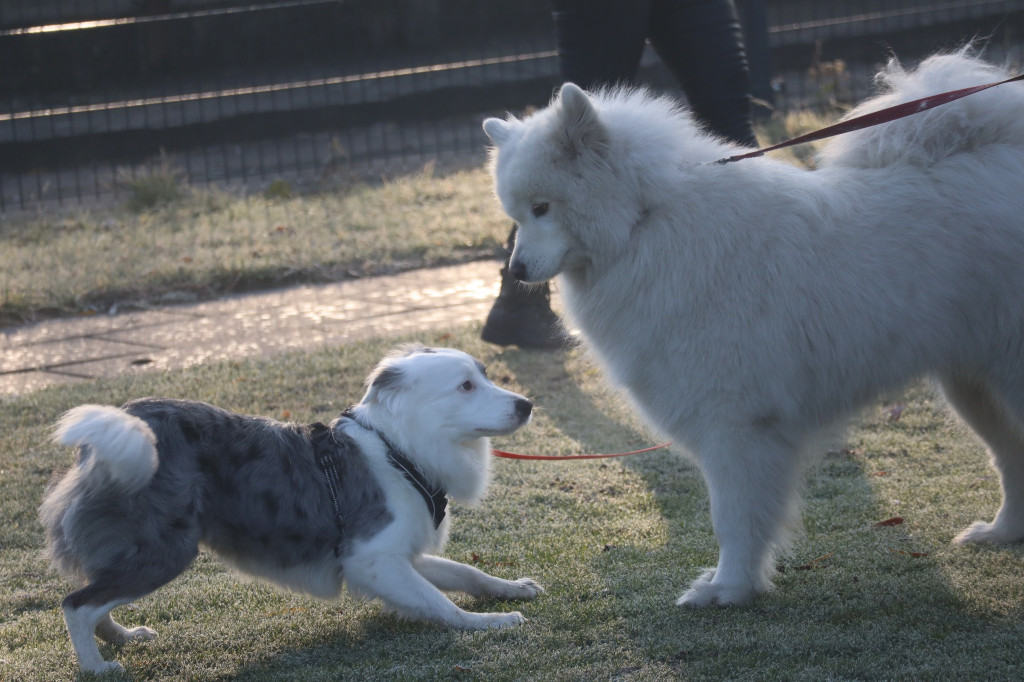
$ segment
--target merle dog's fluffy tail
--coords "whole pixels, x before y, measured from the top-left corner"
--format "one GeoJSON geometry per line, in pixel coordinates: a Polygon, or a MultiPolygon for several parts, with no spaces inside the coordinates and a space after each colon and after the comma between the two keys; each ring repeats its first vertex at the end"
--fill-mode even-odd
{"type": "Polygon", "coordinates": [[[83,405],[68,411],[57,422],[53,439],[62,445],[79,447],[78,462],[47,490],[39,510],[40,519],[46,530],[48,553],[60,571],[71,579],[85,579],[95,555],[94,545],[100,544],[97,534],[102,535],[101,529],[78,512],[101,499],[109,508],[116,499],[141,491],[157,472],[158,460],[155,435],[146,422],[115,407],[95,405],[83,405]]]}
{"type": "Polygon", "coordinates": [[[158,465],[155,434],[144,421],[115,407],[95,405],[83,405],[66,412],[55,425],[54,440],[64,445],[81,447],[80,457],[77,467],[89,484],[99,486],[110,485],[125,493],[136,492],[145,486],[156,472],[158,465]]]}

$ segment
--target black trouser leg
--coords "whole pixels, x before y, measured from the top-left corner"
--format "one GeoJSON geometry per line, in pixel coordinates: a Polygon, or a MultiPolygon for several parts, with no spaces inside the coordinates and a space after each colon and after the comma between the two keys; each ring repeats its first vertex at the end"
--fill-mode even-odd
{"type": "Polygon", "coordinates": [[[552,0],[553,13],[558,49],[561,78],[588,89],[610,84],[633,81],[642,55],[645,41],[648,37],[663,61],[680,83],[696,117],[718,135],[749,146],[756,146],[750,119],[750,80],[740,26],[732,0],[552,0]]]}
{"type": "Polygon", "coordinates": [[[650,25],[650,39],[658,54],[680,82],[696,117],[718,135],[747,146],[756,146],[750,115],[750,79],[740,26],[732,0],[655,0],[650,25]]]}
{"type": "Polygon", "coordinates": [[[632,82],[638,68],[648,33],[651,0],[552,0],[552,12],[556,35],[560,74],[563,81],[571,81],[585,89],[594,89],[603,85],[632,82]]]}

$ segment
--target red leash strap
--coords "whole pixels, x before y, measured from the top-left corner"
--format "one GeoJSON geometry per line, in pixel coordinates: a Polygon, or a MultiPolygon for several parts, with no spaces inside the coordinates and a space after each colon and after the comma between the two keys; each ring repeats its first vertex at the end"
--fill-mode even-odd
{"type": "Polygon", "coordinates": [[[767,152],[822,139],[900,119],[956,100],[999,85],[1024,80],[1024,74],[1001,81],[938,94],[897,105],[847,120],[775,145],[739,155],[720,159],[715,163],[722,164],[762,156],[767,152]]]}
{"type": "Polygon", "coordinates": [[[496,450],[491,450],[495,456],[508,459],[523,460],[543,460],[547,461],[564,460],[594,459],[611,458],[627,456],[648,452],[668,447],[671,443],[669,442],[630,452],[610,454],[593,454],[554,456],[538,455],[527,455],[496,450]]]}

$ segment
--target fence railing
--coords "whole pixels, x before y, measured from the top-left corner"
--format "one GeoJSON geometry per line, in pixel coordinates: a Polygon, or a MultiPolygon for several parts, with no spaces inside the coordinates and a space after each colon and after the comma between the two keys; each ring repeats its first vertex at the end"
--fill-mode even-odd
{"type": "MultiPolygon", "coordinates": [[[[282,179],[299,191],[422,167],[429,162],[443,166],[479,163],[485,144],[479,124],[484,115],[544,104],[559,81],[549,6],[542,0],[509,3],[452,0],[41,0],[0,4],[0,212],[111,200],[138,175],[172,168],[194,184],[215,184],[252,192],[282,179]]],[[[779,109],[836,107],[850,103],[868,93],[871,74],[891,50],[908,60],[979,37],[994,59],[1020,63],[1024,41],[1024,0],[739,0],[741,15],[764,17],[765,50],[750,54],[754,66],[766,66],[765,93],[779,109]]],[[[649,56],[640,77],[660,87],[674,87],[670,76],[649,56]]]]}

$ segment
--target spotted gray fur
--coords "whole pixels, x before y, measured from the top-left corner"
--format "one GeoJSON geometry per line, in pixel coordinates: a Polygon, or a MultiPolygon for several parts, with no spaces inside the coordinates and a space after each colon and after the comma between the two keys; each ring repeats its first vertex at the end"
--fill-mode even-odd
{"type": "MultiPolygon", "coordinates": [[[[343,558],[354,540],[371,537],[392,521],[381,491],[358,448],[339,460],[339,506],[345,525],[343,534],[335,523],[334,508],[311,448],[308,426],[237,414],[202,402],[151,398],[126,403],[122,410],[145,421],[156,435],[160,466],[143,494],[114,495],[81,477],[52,491],[62,499],[52,501],[50,514],[45,519],[51,555],[64,573],[86,579],[90,585],[69,595],[66,602],[74,607],[149,593],[179,575],[195,558],[202,543],[227,560],[254,569],[245,558],[257,556],[268,571],[277,571],[333,557],[337,546],[343,558]]],[[[81,448],[79,458],[88,457],[88,448],[81,448]]]]}

